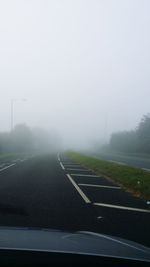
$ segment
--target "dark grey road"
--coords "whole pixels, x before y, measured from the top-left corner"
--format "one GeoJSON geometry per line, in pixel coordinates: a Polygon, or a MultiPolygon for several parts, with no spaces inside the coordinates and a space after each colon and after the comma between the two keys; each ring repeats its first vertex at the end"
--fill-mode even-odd
{"type": "Polygon", "coordinates": [[[97,177],[95,174],[79,165],[62,155],[45,156],[30,158],[22,162],[18,162],[5,170],[5,166],[0,167],[0,225],[7,226],[19,226],[47,228],[51,228],[65,230],[85,230],[117,236],[136,241],[144,245],[150,246],[150,210],[147,204],[143,200],[136,198],[125,192],[117,185],[112,182],[107,180],[103,177],[97,177]]]}

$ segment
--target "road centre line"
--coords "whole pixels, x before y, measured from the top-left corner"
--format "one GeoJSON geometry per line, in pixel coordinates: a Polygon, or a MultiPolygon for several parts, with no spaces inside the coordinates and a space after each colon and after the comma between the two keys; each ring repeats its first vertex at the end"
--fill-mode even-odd
{"type": "Polygon", "coordinates": [[[71,176],[77,176],[90,177],[99,177],[100,179],[100,176],[88,174],[71,174],[71,176]]]}
{"type": "Polygon", "coordinates": [[[61,166],[64,171],[65,169],[62,163],[60,161],[60,166],[61,166]]]}
{"type": "Polygon", "coordinates": [[[91,201],[89,199],[78,186],[69,174],[67,174],[67,176],[70,181],[76,189],[80,195],[84,200],[86,203],[91,203],[91,201]]]}
{"type": "Polygon", "coordinates": [[[99,185],[89,184],[85,184],[79,183],[78,185],[82,186],[93,187],[103,188],[116,189],[121,189],[121,187],[115,186],[109,186],[99,185]]]}
{"type": "Polygon", "coordinates": [[[134,211],[146,213],[150,213],[150,210],[144,209],[135,208],[123,206],[115,205],[108,204],[102,203],[93,203],[93,205],[98,206],[100,206],[110,208],[121,209],[125,210],[134,211]]]}
{"type": "Polygon", "coordinates": [[[10,165],[1,169],[0,170],[1,171],[5,170],[17,164],[15,163],[14,163],[10,165]]]}

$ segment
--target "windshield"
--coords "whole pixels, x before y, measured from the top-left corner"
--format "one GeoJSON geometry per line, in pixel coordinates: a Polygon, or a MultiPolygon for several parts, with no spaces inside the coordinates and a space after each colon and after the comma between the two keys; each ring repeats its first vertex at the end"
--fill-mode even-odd
{"type": "Polygon", "coordinates": [[[34,229],[41,229],[45,228],[70,232],[78,231],[91,232],[126,239],[150,247],[150,106],[150,77],[149,73],[150,57],[150,0],[144,0],[63,0],[25,0],[6,0],[0,2],[0,162],[0,227],[26,227],[34,229]]]}

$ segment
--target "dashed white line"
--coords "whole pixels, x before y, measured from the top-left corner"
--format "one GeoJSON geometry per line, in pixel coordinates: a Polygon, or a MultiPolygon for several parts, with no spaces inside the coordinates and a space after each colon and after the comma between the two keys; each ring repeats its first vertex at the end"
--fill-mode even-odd
{"type": "Polygon", "coordinates": [[[64,171],[65,169],[65,168],[61,162],[60,161],[60,166],[61,166],[64,171]]]}
{"type": "Polygon", "coordinates": [[[95,187],[102,188],[115,189],[121,189],[121,187],[115,186],[106,186],[102,185],[88,184],[84,184],[80,183],[77,185],[88,187],[95,187]]]}
{"type": "Polygon", "coordinates": [[[86,203],[91,203],[91,201],[89,199],[83,192],[75,182],[69,174],[67,174],[67,178],[68,177],[70,181],[73,185],[84,200],[86,203]]]}
{"type": "Polygon", "coordinates": [[[99,177],[100,179],[100,176],[88,174],[71,174],[71,176],[77,176],[90,177],[99,177]]]}
{"type": "Polygon", "coordinates": [[[10,165],[1,169],[0,170],[1,171],[3,171],[17,164],[15,163],[14,163],[10,165]]]}
{"type": "Polygon", "coordinates": [[[150,210],[144,209],[135,208],[123,206],[118,205],[114,205],[102,203],[93,203],[93,205],[98,206],[100,206],[110,208],[121,209],[125,210],[134,211],[146,213],[150,213],[150,210]]]}

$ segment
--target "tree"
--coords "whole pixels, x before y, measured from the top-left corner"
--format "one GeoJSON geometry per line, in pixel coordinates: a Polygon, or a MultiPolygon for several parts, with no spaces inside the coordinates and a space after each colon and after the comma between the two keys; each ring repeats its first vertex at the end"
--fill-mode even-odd
{"type": "Polygon", "coordinates": [[[136,152],[138,147],[138,142],[137,135],[136,131],[121,131],[123,132],[113,133],[110,140],[110,147],[114,150],[121,152],[136,152]]]}
{"type": "Polygon", "coordinates": [[[139,140],[139,147],[140,151],[145,152],[150,152],[150,114],[146,114],[148,115],[144,115],[142,119],[137,128],[137,133],[139,140]]]}
{"type": "Polygon", "coordinates": [[[12,133],[11,134],[12,150],[15,152],[30,152],[33,148],[33,136],[31,131],[29,127],[24,124],[20,124],[16,125],[12,133]]]}

